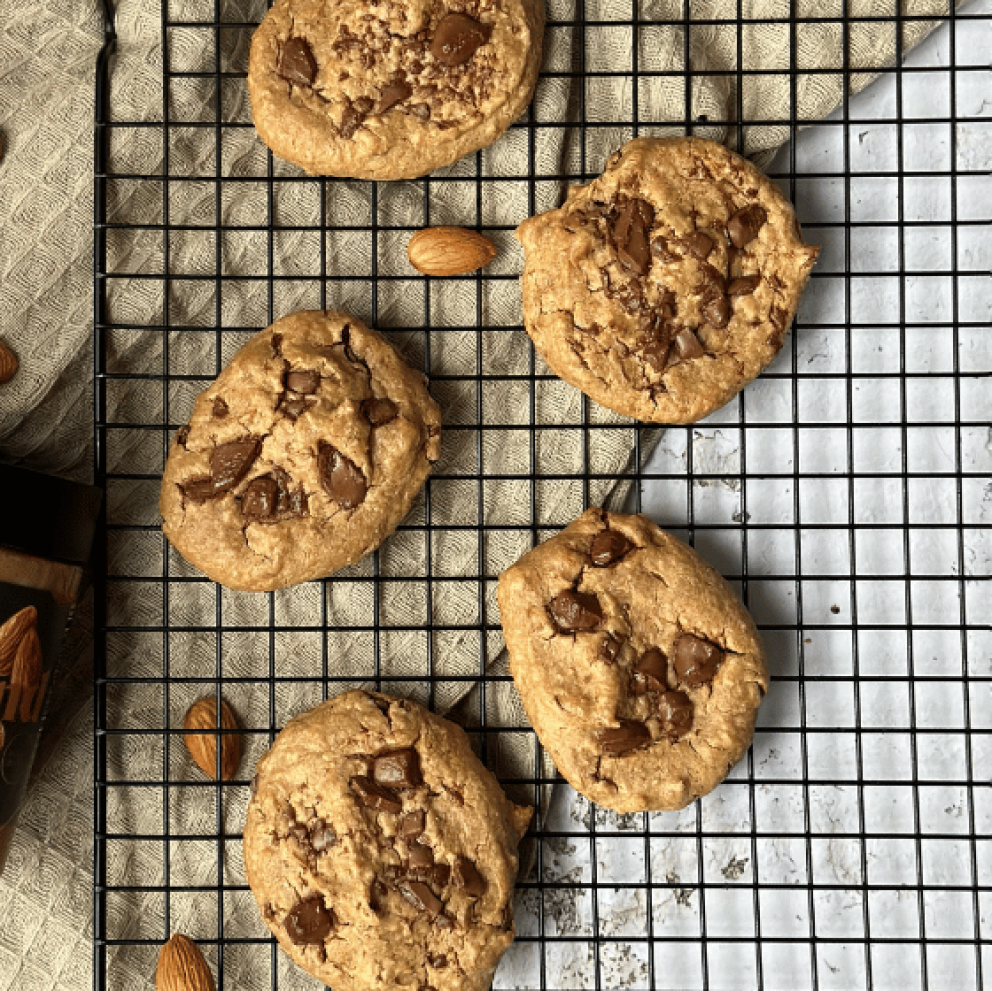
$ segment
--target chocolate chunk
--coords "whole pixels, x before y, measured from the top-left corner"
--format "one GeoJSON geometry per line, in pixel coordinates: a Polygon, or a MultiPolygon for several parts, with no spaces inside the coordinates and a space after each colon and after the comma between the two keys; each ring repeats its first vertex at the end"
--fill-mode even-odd
{"type": "Polygon", "coordinates": [[[651,253],[663,263],[671,263],[678,260],[676,255],[672,253],[668,240],[664,236],[658,235],[651,241],[651,253]]]}
{"type": "Polygon", "coordinates": [[[764,208],[757,204],[755,204],[738,212],[730,218],[727,224],[728,235],[733,245],[738,248],[743,248],[757,237],[760,230],[767,220],[767,213],[764,208]]]}
{"type": "Polygon", "coordinates": [[[241,498],[241,511],[243,516],[251,522],[261,522],[269,520],[276,515],[279,492],[279,486],[271,476],[261,476],[248,484],[241,498]]]}
{"type": "Polygon", "coordinates": [[[366,478],[359,468],[338,450],[328,444],[321,444],[318,456],[318,469],[322,486],[329,497],[336,502],[344,509],[353,509],[362,503],[366,497],[368,486],[366,478]]]}
{"type": "Polygon", "coordinates": [[[214,489],[219,493],[226,492],[235,487],[245,476],[258,456],[261,446],[260,442],[252,437],[244,440],[228,442],[215,447],[210,456],[210,466],[214,489]]]}
{"type": "Polygon", "coordinates": [[[431,116],[431,109],[429,105],[424,103],[410,105],[408,112],[422,120],[428,120],[431,116]]]}
{"type": "Polygon", "coordinates": [[[648,238],[654,219],[654,208],[646,201],[636,198],[629,198],[626,202],[610,230],[611,239],[620,261],[627,269],[641,276],[647,275],[651,265],[651,256],[648,238]]]}
{"type": "Polygon", "coordinates": [[[273,356],[277,358],[281,357],[281,350],[283,338],[281,333],[273,333],[270,340],[270,345],[273,356]]]}
{"type": "Polygon", "coordinates": [[[673,651],[673,666],[678,680],[690,687],[697,687],[712,681],[724,657],[723,652],[718,646],[689,634],[682,634],[675,643],[673,651]]]}
{"type": "Polygon", "coordinates": [[[376,113],[383,114],[397,104],[408,98],[412,93],[412,88],[404,79],[398,78],[386,84],[382,89],[379,100],[375,108],[376,113]]]}
{"type": "Polygon", "coordinates": [[[449,881],[451,872],[448,865],[435,863],[430,865],[418,865],[408,864],[405,873],[406,878],[423,881],[432,885],[437,890],[443,890],[449,881]]]}
{"type": "Polygon", "coordinates": [[[681,238],[681,244],[687,252],[694,257],[702,261],[706,260],[711,253],[714,247],[714,242],[704,231],[693,231],[681,238]]]}
{"type": "Polygon", "coordinates": [[[353,101],[353,105],[357,111],[364,116],[371,112],[374,106],[374,101],[369,97],[360,97],[353,101]]]}
{"type": "Polygon", "coordinates": [[[438,915],[443,908],[443,904],[426,883],[415,881],[400,881],[397,886],[400,893],[411,905],[420,911],[425,911],[433,915],[438,915]]]}
{"type": "Polygon", "coordinates": [[[288,913],[283,922],[287,935],[294,944],[301,945],[322,943],[330,933],[334,925],[334,914],[325,907],[322,895],[316,895],[300,900],[288,913]]]}
{"type": "Polygon", "coordinates": [[[349,784],[352,790],[357,796],[364,806],[379,811],[383,811],[396,814],[402,811],[402,804],[394,792],[377,784],[374,780],[366,776],[355,776],[350,779],[349,784]]]}
{"type": "Polygon", "coordinates": [[[415,840],[409,843],[408,858],[408,865],[410,869],[429,868],[434,865],[434,856],[432,850],[427,846],[415,840]]]}
{"type": "Polygon", "coordinates": [[[454,921],[448,916],[442,913],[435,916],[434,923],[437,928],[447,930],[455,929],[454,921]]]}
{"type": "Polygon", "coordinates": [[[321,853],[337,842],[337,835],[334,829],[328,824],[322,820],[318,820],[310,827],[310,843],[313,850],[317,853],[321,853]]]}
{"type": "Polygon", "coordinates": [[[729,321],[730,313],[730,306],[727,296],[721,293],[711,295],[704,300],[702,310],[707,322],[715,328],[724,328],[729,321]]]}
{"type": "Polygon", "coordinates": [[[438,23],[430,48],[431,54],[442,64],[449,67],[458,66],[470,60],[478,49],[488,41],[492,30],[492,26],[483,24],[463,13],[448,13],[438,23]]]}
{"type": "Polygon", "coordinates": [[[759,285],[761,280],[760,275],[754,274],[751,275],[738,277],[733,279],[727,287],[727,295],[733,297],[751,294],[759,285]]]}
{"type": "Polygon", "coordinates": [[[430,954],[428,957],[428,962],[431,967],[435,969],[444,969],[448,964],[448,960],[446,956],[442,954],[430,954]]]}
{"type": "Polygon", "coordinates": [[[642,348],[640,353],[643,361],[657,372],[663,372],[670,365],[671,346],[671,342],[653,342],[646,345],[642,348]]]}
{"type": "Polygon", "coordinates": [[[598,567],[606,567],[614,563],[625,555],[630,550],[632,546],[629,540],[616,530],[605,529],[596,535],[592,542],[590,550],[590,557],[594,565],[598,567]]]}
{"type": "Polygon", "coordinates": [[[600,646],[598,653],[599,659],[606,663],[611,664],[615,662],[621,647],[621,642],[610,634],[607,634],[600,646]]]}
{"type": "Polygon", "coordinates": [[[213,399],[212,410],[212,417],[220,419],[227,417],[229,413],[229,407],[225,400],[218,396],[213,399]]]}
{"type": "Polygon", "coordinates": [[[379,755],[373,761],[373,778],[377,784],[398,789],[413,788],[422,783],[418,754],[412,747],[379,755]]]}
{"type": "Polygon", "coordinates": [[[279,404],[278,411],[294,421],[301,415],[314,405],[315,401],[302,398],[295,398],[291,399],[285,399],[279,404]]]}
{"type": "Polygon", "coordinates": [[[201,504],[213,498],[217,497],[220,493],[215,489],[212,478],[198,478],[189,480],[181,486],[182,491],[185,499],[197,504],[201,504]]]}
{"type": "Polygon", "coordinates": [[[284,381],[286,389],[304,395],[310,395],[316,392],[320,383],[320,374],[314,370],[293,369],[286,372],[284,381]]]}
{"type": "Polygon", "coordinates": [[[398,414],[398,405],[388,398],[372,398],[364,400],[361,404],[361,412],[373,427],[380,427],[392,421],[398,414]]]}
{"type": "Polygon", "coordinates": [[[599,734],[599,742],[601,750],[605,754],[617,756],[622,755],[644,746],[651,742],[651,734],[643,723],[628,721],[623,721],[619,727],[602,730],[599,734]]]}
{"type": "Polygon", "coordinates": [[[655,707],[667,735],[674,739],[685,735],[691,728],[693,720],[693,704],[687,695],[680,691],[665,691],[656,696],[655,707]]]}
{"type": "Polygon", "coordinates": [[[471,897],[479,897],[485,892],[487,885],[485,878],[479,871],[474,862],[465,856],[458,856],[454,862],[452,876],[455,887],[462,890],[471,897]]]}
{"type": "Polygon", "coordinates": [[[632,683],[634,695],[641,695],[651,692],[660,692],[665,690],[667,686],[668,664],[665,655],[657,648],[649,648],[638,660],[634,668],[632,683]]]}
{"type": "Polygon", "coordinates": [[[597,628],[603,616],[602,609],[596,596],[590,593],[582,593],[572,590],[565,590],[552,599],[547,608],[554,623],[561,632],[589,631],[597,628]]]}
{"type": "Polygon", "coordinates": [[[681,360],[687,360],[697,358],[702,356],[706,353],[695,334],[691,330],[683,329],[676,336],[674,342],[675,348],[678,355],[681,360]]]}
{"type": "Polygon", "coordinates": [[[401,817],[398,823],[397,832],[400,837],[406,839],[412,839],[418,837],[424,832],[425,826],[425,812],[422,808],[408,812],[401,817]]]}
{"type": "Polygon", "coordinates": [[[357,104],[345,97],[345,103],[340,130],[341,136],[346,139],[350,139],[362,124],[367,116],[367,112],[363,112],[357,104]]]}
{"type": "Polygon", "coordinates": [[[280,57],[278,70],[280,75],[293,84],[310,86],[317,75],[317,66],[309,45],[303,38],[295,37],[290,39],[283,45],[280,57]]]}

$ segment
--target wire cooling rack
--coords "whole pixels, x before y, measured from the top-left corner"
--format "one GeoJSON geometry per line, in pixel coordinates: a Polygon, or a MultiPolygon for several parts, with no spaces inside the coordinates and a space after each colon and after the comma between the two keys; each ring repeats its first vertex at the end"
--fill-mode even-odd
{"type": "MultiPolygon", "coordinates": [[[[451,527],[478,541],[480,566],[468,575],[443,576],[431,564],[446,490],[481,508],[487,501],[486,441],[522,429],[540,450],[534,408],[554,380],[532,356],[517,317],[501,324],[528,357],[522,372],[487,368],[493,294],[516,291],[512,267],[469,277],[471,307],[446,320],[430,302],[438,284],[395,268],[407,234],[457,204],[504,247],[512,225],[487,223],[487,204],[525,188],[520,217],[558,202],[565,184],[597,175],[608,151],[651,120],[641,96],[656,72],[637,60],[605,70],[597,53],[620,35],[672,26],[684,30],[685,64],[693,67],[691,31],[687,4],[672,23],[653,13],[597,21],[587,3],[552,5],[548,31],[578,32],[573,62],[547,66],[540,86],[572,86],[571,123],[530,111],[504,139],[522,148],[524,170],[490,171],[483,155],[411,185],[421,209],[406,225],[382,221],[389,186],[311,179],[267,157],[254,170],[227,156],[229,138],[251,136],[241,100],[248,38],[261,13],[249,2],[162,3],[143,68],[112,88],[113,20],[97,70],[95,188],[95,427],[98,477],[109,495],[97,593],[94,987],[148,987],[159,945],[181,925],[203,946],[221,988],[315,987],[283,958],[255,916],[236,859],[250,766],[224,786],[196,777],[183,760],[181,717],[188,700],[206,692],[262,691],[266,716],[242,728],[256,758],[295,709],[341,687],[326,638],[344,629],[370,644],[363,678],[403,692],[379,667],[383,639],[406,631],[424,659],[418,686],[434,704],[452,695],[433,660],[450,635],[475,634],[477,669],[464,683],[501,684],[505,675],[481,679],[499,625],[487,600],[501,563],[486,558],[484,513],[451,527]],[[182,567],[157,530],[157,483],[171,434],[186,418],[191,400],[249,334],[287,311],[290,287],[310,305],[354,305],[422,361],[436,391],[467,390],[473,464],[438,471],[395,542],[418,539],[427,556],[407,575],[381,553],[346,579],[370,605],[365,620],[343,622],[327,605],[336,578],[317,584],[314,612],[304,628],[288,621],[274,596],[245,618],[236,598],[182,567]],[[465,629],[436,620],[435,599],[454,584],[478,601],[478,621],[465,629]],[[388,601],[405,582],[432,607],[416,630],[390,627],[388,601]],[[478,330],[467,367],[448,370],[434,350],[451,326],[478,330]],[[203,237],[217,260],[212,272],[191,278],[173,262],[176,247],[203,237]],[[622,117],[596,123],[596,85],[629,77],[622,117]],[[543,136],[566,127],[579,151],[555,169],[535,155],[543,136]],[[264,248],[234,278],[227,266],[227,246],[261,230],[264,248]],[[277,266],[276,242],[296,236],[312,266],[296,273],[277,266]],[[518,385],[522,412],[485,403],[485,388],[504,377],[518,385]],[[181,59],[183,36],[205,39],[215,58],[192,68],[181,59]],[[257,291],[262,302],[254,319],[230,320],[228,300],[257,291]],[[309,637],[313,651],[296,667],[281,649],[287,635],[309,637]],[[192,171],[177,165],[186,139],[213,147],[192,171]],[[342,218],[335,210],[357,187],[368,211],[342,218]],[[207,84],[208,98],[195,105],[182,96],[186,84],[207,84]],[[193,589],[201,607],[191,619],[174,608],[193,589]],[[231,675],[241,653],[257,657],[254,674],[231,675]],[[413,318],[396,317],[397,296],[413,299],[413,318]],[[128,158],[118,147],[139,133],[147,140],[128,158]],[[189,341],[205,347],[205,363],[183,357],[189,341]],[[243,214],[230,210],[230,194],[254,205],[243,214]],[[234,59],[222,57],[226,38],[237,36],[234,59]]],[[[789,342],[773,366],[737,400],[702,423],[660,433],[628,425],[638,473],[630,504],[689,540],[739,588],[766,637],[775,683],[762,709],[753,749],[716,792],[680,813],[618,816],[593,808],[561,786],[535,820],[532,867],[518,885],[516,941],[497,972],[496,988],[983,988],[989,969],[992,851],[992,677],[990,349],[989,125],[992,6],[965,6],[926,45],[876,86],[800,132],[795,112],[759,124],[786,129],[791,140],[768,168],[796,204],[808,239],[824,248],[789,342]]],[[[582,469],[555,473],[535,459],[521,476],[519,529],[526,547],[568,521],[543,516],[540,486],[576,488],[585,502],[604,473],[595,456],[597,432],[610,428],[586,402],[578,420],[559,425],[557,444],[578,438],[582,469]]],[[[793,50],[781,76],[796,103],[795,41],[803,25],[835,22],[847,36],[855,5],[824,3],[821,16],[791,19],[793,50]]],[[[536,759],[531,772],[502,779],[539,803],[551,782],[536,759]]],[[[705,120],[740,144],[746,71],[738,69],[732,120],[705,120]]],[[[503,733],[483,704],[476,707],[476,738],[490,759],[503,733]]],[[[742,38],[750,4],[737,2],[731,24],[742,38]]],[[[690,96],[680,131],[702,125],[690,96]]]]}

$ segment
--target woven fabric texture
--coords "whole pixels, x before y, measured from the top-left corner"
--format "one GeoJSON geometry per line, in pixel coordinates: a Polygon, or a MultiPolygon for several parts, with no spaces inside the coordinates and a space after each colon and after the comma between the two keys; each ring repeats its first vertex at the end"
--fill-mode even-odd
{"type": "MultiPolygon", "coordinates": [[[[161,634],[118,633],[108,638],[108,674],[151,679],[216,676],[242,676],[225,694],[249,730],[270,726],[270,638],[245,626],[369,625],[378,616],[380,632],[279,634],[273,650],[280,677],[314,677],[372,678],[375,658],[397,693],[419,698],[465,722],[514,727],[485,757],[507,778],[545,773],[512,686],[501,680],[479,687],[481,657],[505,675],[501,636],[474,628],[496,621],[495,580],[432,582],[432,577],[494,576],[532,545],[531,499],[545,537],[592,504],[623,505],[636,428],[558,381],[538,383],[533,412],[524,376],[533,368],[515,281],[433,283],[428,302],[417,280],[380,282],[375,313],[368,289],[372,242],[352,228],[378,223],[415,229],[425,224],[424,184],[335,181],[325,198],[318,182],[295,182],[296,169],[276,161],[271,201],[266,191],[269,155],[253,134],[244,79],[210,74],[245,71],[251,30],[211,30],[214,0],[165,0],[170,18],[193,26],[169,29],[164,50],[159,4],[127,0],[119,5],[111,103],[114,121],[150,125],[112,129],[111,172],[208,178],[169,183],[169,214],[164,213],[163,179],[109,183],[108,220],[182,226],[166,240],[157,232],[114,230],[108,234],[109,316],[123,328],[108,335],[108,371],[198,376],[200,381],[114,381],[107,390],[110,420],[170,427],[185,421],[196,393],[255,329],[294,309],[323,305],[348,310],[387,333],[412,365],[447,378],[431,387],[446,422],[440,480],[431,484],[430,537],[413,528],[391,539],[379,554],[380,602],[373,602],[372,561],[361,562],[337,578],[265,596],[221,592],[209,583],[172,583],[167,605],[150,579],[163,575],[163,541],[154,531],[114,531],[109,546],[111,626],[213,627],[220,607],[224,633],[170,633],[166,668],[161,634]],[[328,225],[323,272],[342,277],[322,285],[320,232],[290,229],[318,224],[322,208],[328,225]],[[163,49],[170,71],[190,71],[163,91],[163,49]],[[586,483],[541,482],[585,471],[596,477],[586,483]],[[426,647],[423,624],[452,628],[426,647]],[[556,425],[584,422],[597,429],[561,432],[556,425]],[[208,179],[218,174],[247,180],[218,186],[208,179]],[[480,384],[468,377],[484,372],[506,378],[480,384]],[[164,95],[171,127],[163,144],[164,95]],[[176,331],[143,329],[167,321],[176,331]],[[512,476],[534,473],[535,487],[512,476]]],[[[98,5],[13,0],[0,28],[0,121],[8,151],[0,167],[0,334],[21,355],[22,371],[0,391],[0,450],[6,458],[72,474],[86,470],[90,429],[93,69],[103,34],[98,5]]],[[[699,135],[732,142],[763,163],[797,124],[823,117],[932,29],[947,0],[691,0],[644,0],[637,53],[629,27],[597,29],[586,38],[585,67],[591,73],[651,70],[637,94],[641,133],[678,133],[689,113],[699,135]],[[735,119],[739,105],[744,127],[728,129],[707,123],[735,119]],[[897,34],[893,13],[912,15],[897,34]],[[793,13],[810,23],[773,23],[793,13]]],[[[31,792],[0,887],[0,988],[82,989],[90,982],[91,721],[77,691],[62,693],[49,760],[31,792]]],[[[628,126],[589,129],[557,128],[513,129],[490,148],[444,171],[469,181],[432,187],[430,224],[515,225],[529,212],[529,183],[505,183],[476,210],[476,176],[596,173],[632,131],[628,126]]],[[[181,682],[114,686],[107,697],[111,726],[150,731],[108,740],[108,774],[112,780],[194,781],[198,776],[178,736],[162,742],[205,686],[181,682]]],[[[247,787],[226,788],[219,808],[213,789],[173,788],[164,814],[161,789],[111,789],[107,823],[115,833],[237,834],[243,821],[247,787]]],[[[239,843],[226,843],[218,878],[218,844],[176,839],[169,845],[171,885],[243,884],[239,843]]],[[[116,939],[163,939],[166,899],[155,891],[117,894],[108,906],[108,935],[116,939]]],[[[163,843],[113,843],[107,849],[111,883],[162,885],[163,843]]],[[[164,430],[123,432],[109,452],[108,471],[157,475],[165,457],[164,430]]],[[[589,78],[583,107],[589,123],[633,119],[630,79],[589,78]]],[[[219,906],[214,891],[172,896],[170,924],[194,938],[216,938],[219,906]]],[[[114,523],[156,524],[157,484],[114,482],[107,494],[114,523]]],[[[111,989],[152,987],[156,946],[115,946],[110,959],[111,989]]],[[[556,76],[538,82],[536,120],[580,121],[579,79],[556,76]]],[[[546,39],[545,69],[568,71],[578,66],[582,31],[551,26],[546,39]]],[[[266,935],[248,892],[233,892],[224,898],[224,928],[238,937],[266,935]]],[[[320,700],[320,686],[284,680],[274,692],[275,725],[320,700]]],[[[408,276],[404,232],[386,232],[378,243],[378,273],[408,276]]],[[[228,986],[263,988],[269,983],[235,947],[225,959],[228,986]]],[[[627,0],[586,2],[585,17],[605,24],[630,17],[627,0]]],[[[221,0],[221,20],[258,21],[266,6],[258,0],[221,0]]],[[[498,231],[497,275],[519,272],[522,254],[510,235],[498,231]]],[[[560,204],[565,186],[545,182],[532,193],[537,211],[560,204]]],[[[247,733],[243,777],[271,740],[267,732],[247,733]]],[[[66,659],[79,685],[87,636],[84,622],[66,659]]],[[[574,19],[571,0],[551,0],[549,19],[574,19]]],[[[280,988],[316,986],[286,965],[280,988]]],[[[196,574],[176,554],[167,554],[171,578],[196,574]]],[[[424,524],[427,505],[420,501],[410,521],[424,524]]],[[[646,455],[653,435],[641,433],[640,455],[646,455]]]]}

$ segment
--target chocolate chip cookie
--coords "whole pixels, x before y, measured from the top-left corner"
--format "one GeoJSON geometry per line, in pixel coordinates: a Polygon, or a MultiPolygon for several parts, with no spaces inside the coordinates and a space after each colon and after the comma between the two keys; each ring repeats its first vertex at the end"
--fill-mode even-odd
{"type": "Polygon", "coordinates": [[[524,321],[535,346],[554,373],[609,409],[644,421],[691,423],[721,407],[758,375],[780,350],[819,250],[803,244],[793,208],[766,176],[724,146],[700,139],[641,139],[631,141],[609,159],[605,173],[587,186],[572,188],[563,207],[526,220],[515,233],[527,252],[522,281],[524,321]]]}
{"type": "Polygon", "coordinates": [[[419,177],[494,142],[530,103],[540,64],[544,16],[542,0],[411,0],[391,0],[373,5],[352,0],[277,0],[253,37],[248,78],[254,122],[258,134],[274,153],[311,173],[380,180],[419,177]]]}
{"type": "Polygon", "coordinates": [[[534,730],[567,781],[590,800],[620,812],[680,809],[717,786],[750,745],[757,711],[768,684],[763,649],[752,619],[727,583],[691,549],[645,518],[590,509],[557,535],[529,552],[499,577],[499,602],[512,675],[534,730]]]}
{"type": "Polygon", "coordinates": [[[217,582],[235,589],[270,590],[321,577],[356,561],[376,548],[403,519],[439,455],[440,414],[420,374],[407,367],[385,339],[346,314],[303,310],[278,321],[243,345],[217,379],[197,397],[189,424],[177,431],[163,474],[160,502],[164,534],[181,554],[217,582]]]}
{"type": "Polygon", "coordinates": [[[463,731],[415,703],[353,690],[291,720],[258,764],[244,832],[244,857],[247,879],[267,924],[297,965],[338,991],[409,988],[413,991],[485,991],[500,957],[513,939],[512,903],[519,841],[528,826],[531,810],[508,802],[495,779],[476,758],[463,731]]]}

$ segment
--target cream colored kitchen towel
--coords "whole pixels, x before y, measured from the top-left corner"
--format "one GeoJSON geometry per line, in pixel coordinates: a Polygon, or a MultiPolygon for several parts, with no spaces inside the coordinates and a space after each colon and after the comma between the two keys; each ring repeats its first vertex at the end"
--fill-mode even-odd
{"type": "MultiPolygon", "coordinates": [[[[176,734],[189,703],[212,687],[194,679],[233,678],[223,689],[248,731],[242,777],[288,717],[351,683],[382,676],[386,687],[503,730],[487,736],[489,762],[514,781],[548,775],[501,663],[495,576],[525,550],[591,504],[622,502],[630,487],[616,483],[653,438],[552,379],[528,380],[545,372],[519,327],[519,251],[507,228],[562,201],[564,182],[526,182],[521,176],[594,174],[632,131],[632,77],[637,62],[640,133],[681,132],[688,114],[700,134],[731,142],[760,159],[788,136],[789,123],[819,119],[918,41],[948,9],[939,0],[765,0],[739,3],[646,1],[635,48],[627,0],[585,2],[586,33],[564,24],[577,16],[571,0],[551,3],[544,67],[532,114],[540,121],[589,122],[584,141],[578,128],[513,129],[492,147],[442,172],[452,182],[384,184],[311,180],[269,157],[253,136],[244,81],[251,27],[265,12],[257,0],[221,0],[222,30],[214,29],[215,0],[165,0],[173,26],[162,39],[160,5],[132,0],[119,5],[111,100],[113,118],[107,203],[110,222],[143,227],[108,231],[108,305],[117,327],[107,337],[107,385],[107,470],[124,475],[108,487],[108,674],[132,680],[108,688],[108,775],[108,883],[145,889],[108,894],[107,937],[141,942],[109,950],[108,989],[151,987],[157,941],[177,929],[202,940],[266,935],[247,892],[214,887],[244,884],[238,842],[247,787],[206,788],[176,734]],[[157,530],[157,482],[171,429],[184,421],[196,393],[252,331],[303,305],[350,309],[387,333],[413,364],[427,369],[447,422],[442,463],[410,522],[378,555],[335,578],[266,596],[226,592],[205,581],[165,546],[157,530]],[[484,280],[424,283],[410,277],[403,248],[408,232],[429,223],[493,226],[502,253],[484,280]],[[173,895],[164,896],[166,848],[173,895]],[[480,684],[483,664],[497,660],[489,679],[480,684]]],[[[23,372],[0,392],[0,448],[7,457],[73,471],[85,463],[89,428],[92,67],[102,38],[96,6],[16,1],[0,26],[0,120],[9,150],[0,166],[0,333],[22,356],[23,372]]],[[[89,983],[89,720],[75,719],[29,801],[0,890],[0,987],[81,988],[89,983]]],[[[269,988],[269,946],[247,943],[224,950],[225,987],[269,988]]],[[[280,961],[280,988],[316,986],[280,961]]],[[[524,798],[544,793],[524,784],[524,798]]]]}

